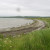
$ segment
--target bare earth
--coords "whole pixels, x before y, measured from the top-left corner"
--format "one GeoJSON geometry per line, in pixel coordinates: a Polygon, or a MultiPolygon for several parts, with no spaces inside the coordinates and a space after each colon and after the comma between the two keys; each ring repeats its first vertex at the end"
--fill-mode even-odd
{"type": "Polygon", "coordinates": [[[0,34],[4,36],[11,35],[12,36],[16,36],[16,34],[25,34],[32,31],[41,29],[45,27],[45,23],[43,21],[35,19],[37,20],[35,20],[36,22],[32,24],[31,24],[28,26],[27,26],[16,28],[7,29],[6,31],[2,30],[4,31],[0,31],[0,34]]]}

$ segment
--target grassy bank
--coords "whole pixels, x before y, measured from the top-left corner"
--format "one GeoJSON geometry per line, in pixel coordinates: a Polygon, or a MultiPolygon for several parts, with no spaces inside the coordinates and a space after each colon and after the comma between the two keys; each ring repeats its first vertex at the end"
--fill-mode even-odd
{"type": "Polygon", "coordinates": [[[44,18],[28,18],[31,19],[38,19],[44,21],[46,24],[46,28],[50,28],[50,17],[46,18],[48,17],[44,18]]]}
{"type": "Polygon", "coordinates": [[[36,31],[38,30],[28,33],[30,34],[24,34],[26,35],[22,34],[24,35],[19,35],[12,37],[11,36],[4,38],[1,34],[0,37],[0,50],[50,50],[50,18],[31,18],[34,19],[39,19],[46,22],[47,24],[46,23],[46,28],[41,30],[36,31]]]}

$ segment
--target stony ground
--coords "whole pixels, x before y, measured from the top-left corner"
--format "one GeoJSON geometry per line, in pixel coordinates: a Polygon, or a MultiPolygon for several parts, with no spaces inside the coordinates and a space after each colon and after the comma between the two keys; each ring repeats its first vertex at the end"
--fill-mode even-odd
{"type": "Polygon", "coordinates": [[[0,32],[0,34],[4,35],[5,36],[9,35],[14,36],[17,34],[23,34],[24,33],[25,34],[34,30],[38,30],[44,28],[45,27],[45,23],[43,21],[35,19],[37,20],[34,21],[38,21],[34,23],[29,25],[29,26],[24,27],[17,29],[18,28],[13,28],[9,31],[4,31],[0,32]]]}

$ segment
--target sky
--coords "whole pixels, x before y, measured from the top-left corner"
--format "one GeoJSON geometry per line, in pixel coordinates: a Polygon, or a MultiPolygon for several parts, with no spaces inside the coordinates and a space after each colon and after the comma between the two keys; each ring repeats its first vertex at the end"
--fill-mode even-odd
{"type": "Polygon", "coordinates": [[[24,16],[50,16],[50,0],[0,0],[0,16],[19,16],[17,15],[24,16]],[[19,7],[20,11],[18,12],[17,10],[19,7]]]}

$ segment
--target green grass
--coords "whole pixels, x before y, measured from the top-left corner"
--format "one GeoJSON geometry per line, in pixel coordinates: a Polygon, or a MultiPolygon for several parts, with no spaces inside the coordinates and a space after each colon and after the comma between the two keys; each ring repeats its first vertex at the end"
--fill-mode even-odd
{"type": "Polygon", "coordinates": [[[46,22],[47,22],[46,27],[47,28],[36,31],[33,31],[29,33],[24,35],[25,34],[21,35],[17,35],[15,38],[15,36],[13,37],[10,36],[5,38],[1,35],[0,36],[0,50],[50,50],[50,18],[36,18],[42,20],[46,22]]]}

